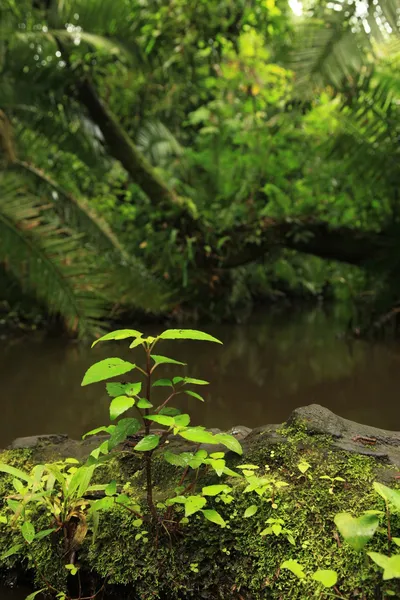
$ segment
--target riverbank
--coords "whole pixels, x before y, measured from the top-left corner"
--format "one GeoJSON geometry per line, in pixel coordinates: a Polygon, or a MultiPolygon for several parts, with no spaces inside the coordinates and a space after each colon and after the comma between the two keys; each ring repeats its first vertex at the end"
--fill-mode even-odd
{"type": "MultiPolygon", "coordinates": [[[[241,479],[228,476],[222,479],[207,472],[200,473],[196,486],[201,487],[223,483],[232,487],[227,501],[217,495],[208,501],[223,516],[226,527],[206,521],[198,512],[172,531],[162,527],[155,533],[149,528],[138,528],[138,517],[114,503],[100,515],[97,537],[86,536],[78,552],[81,575],[89,589],[98,589],[106,580],[109,597],[133,600],[233,599],[246,600],[276,599],[307,600],[316,593],[319,598],[341,597],[374,600],[390,596],[400,597],[400,579],[383,582],[381,571],[361,552],[357,552],[338,535],[334,520],[336,513],[347,511],[356,516],[367,510],[382,510],[385,505],[373,489],[373,482],[378,480],[394,488],[400,465],[400,433],[382,430],[350,422],[317,405],[295,410],[285,424],[252,429],[237,427],[232,432],[242,444],[244,456],[240,457],[229,451],[226,464],[235,471],[244,463],[258,467],[257,475],[273,483],[266,494],[259,494],[260,490],[245,491],[241,479]],[[327,588],[310,577],[318,569],[334,569],[338,575],[336,591],[327,588]],[[288,560],[296,560],[307,576],[300,578],[280,566],[288,560]]],[[[30,578],[35,570],[37,586],[43,587],[43,576],[61,589],[67,582],[59,540],[53,537],[34,544],[20,555],[12,556],[0,562],[3,580],[17,575],[30,578]],[[42,576],[34,567],[30,552],[34,557],[42,576]]],[[[99,440],[73,442],[65,436],[17,439],[0,457],[1,461],[19,467],[73,457],[83,462],[99,440]]],[[[98,481],[116,480],[140,505],[143,499],[144,474],[136,457],[129,452],[115,457],[98,471],[98,481]]],[[[179,481],[179,469],[160,459],[156,460],[154,473],[156,501],[162,504],[179,481]]],[[[387,549],[387,537],[382,529],[368,543],[368,550],[383,552],[387,549]]],[[[16,536],[0,523],[0,546],[6,548],[16,541],[16,536]]],[[[0,492],[3,497],[11,491],[11,477],[0,475],[0,492]]],[[[392,536],[400,536],[400,519],[392,514],[392,536]]],[[[171,441],[171,449],[181,451],[190,449],[190,444],[186,447],[171,441]]],[[[49,526],[38,513],[34,522],[44,528],[49,526]]]]}

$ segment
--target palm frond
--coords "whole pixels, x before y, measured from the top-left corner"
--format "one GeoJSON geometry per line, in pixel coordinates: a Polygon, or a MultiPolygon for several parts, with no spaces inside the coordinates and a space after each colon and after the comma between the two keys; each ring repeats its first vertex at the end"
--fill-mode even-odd
{"type": "Polygon", "coordinates": [[[343,84],[367,66],[371,65],[372,59],[377,53],[377,46],[395,39],[400,39],[400,24],[398,16],[398,0],[391,0],[357,3],[347,0],[338,0],[335,4],[328,2],[318,3],[316,9],[307,14],[296,28],[290,66],[295,72],[299,88],[303,91],[314,92],[315,88],[330,85],[340,91],[343,84]],[[314,84],[310,90],[310,83],[314,84]]]}
{"type": "Polygon", "coordinates": [[[9,182],[3,177],[0,182],[0,259],[20,282],[21,286],[34,293],[37,298],[46,305],[50,313],[61,315],[69,331],[82,337],[92,335],[101,328],[101,321],[106,315],[106,303],[103,296],[104,278],[95,268],[96,255],[82,244],[82,236],[74,234],[62,227],[59,222],[47,219],[44,207],[38,199],[25,193],[23,189],[9,182]]]}
{"type": "Polygon", "coordinates": [[[158,121],[149,121],[142,126],[138,133],[136,143],[138,150],[143,153],[146,158],[154,166],[164,167],[174,159],[182,156],[184,149],[176,138],[168,128],[162,123],[158,121]]]}

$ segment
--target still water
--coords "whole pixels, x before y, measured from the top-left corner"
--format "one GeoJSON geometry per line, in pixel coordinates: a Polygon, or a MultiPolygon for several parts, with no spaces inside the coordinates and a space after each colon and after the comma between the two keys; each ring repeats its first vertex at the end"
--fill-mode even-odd
{"type": "MultiPolygon", "coordinates": [[[[193,423],[226,429],[239,424],[254,427],[268,423],[279,423],[286,419],[294,408],[312,403],[320,403],[344,417],[384,428],[400,429],[400,345],[386,345],[345,339],[341,334],[341,325],[338,320],[319,311],[309,313],[257,318],[252,323],[238,326],[226,325],[203,327],[224,342],[223,346],[202,342],[161,342],[156,352],[189,363],[184,369],[185,374],[210,380],[210,385],[199,390],[206,399],[205,404],[186,396],[179,405],[191,413],[193,423]]],[[[100,343],[94,348],[60,339],[27,338],[0,342],[0,447],[6,447],[15,437],[46,433],[65,433],[77,438],[90,429],[108,422],[108,398],[102,383],[81,388],[80,383],[87,368],[94,362],[106,357],[118,356],[139,362],[141,349],[128,350],[129,341],[100,343]]],[[[159,368],[159,374],[181,374],[181,367],[159,368]]],[[[132,380],[135,372],[125,375],[132,380]]],[[[147,327],[148,334],[157,333],[147,327]]]]}
{"type": "MultiPolygon", "coordinates": [[[[257,317],[249,324],[238,326],[227,325],[203,327],[210,333],[223,341],[223,346],[199,342],[161,342],[156,351],[188,363],[184,374],[209,380],[210,384],[204,394],[206,400],[204,404],[192,398],[181,400],[180,407],[190,411],[194,423],[224,429],[237,425],[253,427],[268,423],[279,423],[286,419],[294,408],[312,403],[320,403],[344,417],[380,427],[400,430],[400,344],[387,345],[346,339],[341,335],[341,321],[319,310],[310,313],[257,317]]],[[[108,422],[108,398],[101,383],[81,389],[80,384],[85,371],[92,363],[105,357],[118,356],[139,360],[140,350],[129,351],[127,342],[98,344],[93,350],[86,346],[60,339],[32,338],[0,341],[0,390],[1,394],[0,447],[4,447],[16,437],[44,433],[65,433],[77,438],[90,429],[108,422]]],[[[5,590],[0,587],[0,600],[23,600],[29,592],[18,590],[5,590]]],[[[178,367],[173,371],[164,370],[165,375],[180,372],[178,367]]],[[[153,328],[147,328],[147,334],[158,333],[153,328]]]]}

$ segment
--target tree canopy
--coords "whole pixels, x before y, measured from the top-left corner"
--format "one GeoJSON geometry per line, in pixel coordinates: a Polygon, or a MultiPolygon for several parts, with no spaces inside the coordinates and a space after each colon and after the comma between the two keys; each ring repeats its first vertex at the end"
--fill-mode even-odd
{"type": "Polygon", "coordinates": [[[50,313],[61,316],[68,330],[83,336],[104,325],[104,319],[138,311],[227,319],[251,309],[252,302],[285,293],[318,295],[329,286],[359,292],[373,290],[383,313],[397,302],[398,238],[400,203],[398,198],[399,80],[400,43],[397,1],[304,1],[302,14],[296,16],[287,0],[227,0],[217,3],[203,0],[0,0],[0,64],[2,75],[0,94],[0,264],[5,276],[50,313]]]}

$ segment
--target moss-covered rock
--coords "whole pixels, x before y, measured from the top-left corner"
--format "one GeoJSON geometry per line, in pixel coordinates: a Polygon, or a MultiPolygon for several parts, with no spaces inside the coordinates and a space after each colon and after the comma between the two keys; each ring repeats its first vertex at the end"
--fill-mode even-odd
{"type": "MultiPolygon", "coordinates": [[[[201,512],[191,516],[188,523],[175,526],[165,522],[154,528],[138,523],[138,517],[119,505],[101,513],[96,539],[86,538],[79,552],[82,575],[90,573],[99,586],[105,580],[111,598],[145,600],[233,599],[242,600],[331,598],[333,593],[307,577],[301,581],[289,571],[280,569],[282,562],[292,557],[302,565],[309,576],[318,569],[334,569],[338,574],[336,597],[372,600],[400,596],[400,580],[383,582],[380,570],[340,539],[334,524],[334,515],[345,510],[356,516],[366,510],[383,510],[383,503],[373,490],[373,480],[381,478],[383,465],[386,477],[397,471],[381,458],[342,450],[332,443],[334,438],[322,431],[310,434],[308,425],[296,419],[289,426],[266,428],[252,432],[244,442],[245,458],[229,454],[229,465],[233,468],[241,461],[259,466],[258,474],[270,476],[277,484],[271,496],[260,496],[254,492],[245,493],[243,481],[238,478],[225,479],[232,487],[233,502],[226,503],[210,497],[208,505],[217,509],[228,524],[223,528],[205,520],[201,512]],[[282,519],[280,534],[260,535],[269,519],[282,519]],[[244,518],[245,509],[254,504],[259,508],[255,515],[244,518]]],[[[98,474],[98,479],[107,481],[113,478],[127,486],[127,491],[144,503],[145,485],[142,467],[135,456],[117,455],[98,474]]],[[[37,545],[32,550],[42,575],[59,586],[66,586],[60,541],[55,537],[37,545]]],[[[155,501],[163,501],[179,482],[181,471],[156,457],[154,465],[155,501]]],[[[35,566],[27,553],[0,562],[3,575],[11,568],[27,572],[35,566]]],[[[32,452],[12,450],[2,455],[0,460],[20,466],[32,466],[32,452]]],[[[367,546],[369,550],[387,552],[387,535],[383,527],[367,546]]],[[[12,534],[5,525],[0,524],[0,546],[6,548],[16,541],[17,534],[12,534]]],[[[198,487],[219,481],[215,474],[203,473],[197,482],[198,487]]],[[[3,496],[10,488],[10,476],[0,476],[0,486],[3,496]]],[[[400,536],[400,518],[392,514],[392,535],[400,536]]],[[[41,528],[50,526],[43,522],[41,528]]]]}

